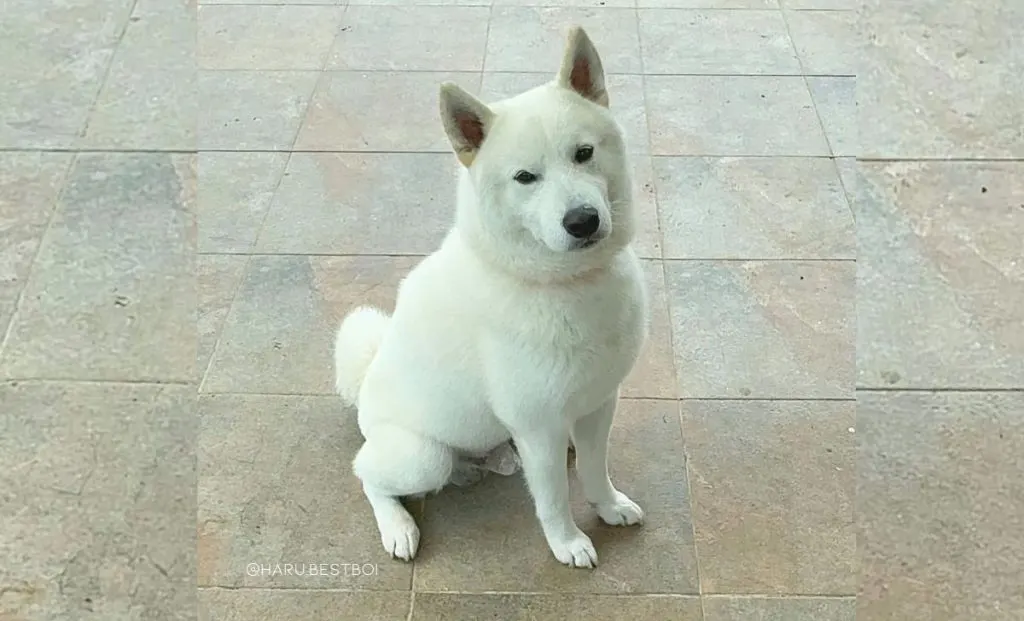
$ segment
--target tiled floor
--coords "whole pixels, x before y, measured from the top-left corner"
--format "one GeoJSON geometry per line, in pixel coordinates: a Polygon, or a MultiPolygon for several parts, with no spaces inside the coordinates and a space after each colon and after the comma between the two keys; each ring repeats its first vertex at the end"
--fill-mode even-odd
{"type": "Polygon", "coordinates": [[[1003,621],[1024,618],[1024,117],[1024,3],[1007,0],[379,0],[345,1],[10,0],[0,13],[0,619],[389,620],[639,619],[705,621],[1003,621]],[[628,133],[641,225],[637,244],[653,294],[652,339],[626,386],[612,441],[613,476],[649,513],[642,529],[604,528],[578,497],[574,512],[597,545],[602,564],[594,571],[564,569],[549,555],[520,479],[492,478],[474,488],[445,492],[413,507],[424,532],[420,556],[412,565],[386,559],[349,462],[361,439],[352,417],[331,394],[330,340],[339,319],[355,303],[391,304],[401,277],[437,245],[451,221],[454,164],[437,117],[437,86],[451,79],[491,100],[548,80],[558,64],[565,30],[574,23],[588,28],[608,69],[613,109],[628,133]]]}

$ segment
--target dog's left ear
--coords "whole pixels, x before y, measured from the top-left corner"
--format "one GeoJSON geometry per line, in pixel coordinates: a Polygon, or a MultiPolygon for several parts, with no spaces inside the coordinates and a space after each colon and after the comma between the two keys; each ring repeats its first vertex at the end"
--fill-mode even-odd
{"type": "Polygon", "coordinates": [[[483,103],[454,83],[446,82],[440,87],[440,113],[445,130],[460,162],[467,168],[471,165],[490,130],[494,115],[492,111],[483,103]]]}
{"type": "Polygon", "coordinates": [[[574,27],[569,33],[566,48],[557,80],[559,84],[576,92],[585,98],[604,107],[609,107],[609,99],[605,84],[604,73],[601,60],[593,44],[585,32],[581,27],[574,27]]]}

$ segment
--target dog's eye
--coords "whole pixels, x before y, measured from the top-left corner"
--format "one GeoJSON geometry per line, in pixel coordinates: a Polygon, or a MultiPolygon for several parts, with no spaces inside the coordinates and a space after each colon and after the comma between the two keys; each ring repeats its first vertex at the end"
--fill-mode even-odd
{"type": "Polygon", "coordinates": [[[574,157],[575,163],[584,163],[590,160],[593,156],[594,148],[589,145],[584,145],[577,148],[574,157]]]}
{"type": "Polygon", "coordinates": [[[522,170],[517,172],[514,178],[518,183],[526,185],[534,182],[537,180],[537,176],[534,174],[524,170],[522,170]]]}

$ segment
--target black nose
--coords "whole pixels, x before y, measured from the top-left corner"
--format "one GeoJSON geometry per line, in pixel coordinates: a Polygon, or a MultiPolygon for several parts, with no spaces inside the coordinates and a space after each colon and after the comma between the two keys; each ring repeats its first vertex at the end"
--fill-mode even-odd
{"type": "Polygon", "coordinates": [[[563,218],[562,224],[566,231],[575,238],[586,238],[592,235],[598,230],[600,223],[599,212],[595,209],[588,206],[572,208],[567,212],[563,218]]]}

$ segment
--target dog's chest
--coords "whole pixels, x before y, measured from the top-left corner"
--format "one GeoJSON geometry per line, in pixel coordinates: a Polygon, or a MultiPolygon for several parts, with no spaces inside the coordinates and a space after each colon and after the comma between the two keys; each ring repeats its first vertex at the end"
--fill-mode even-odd
{"type": "Polygon", "coordinates": [[[625,274],[621,277],[601,285],[556,296],[540,296],[520,308],[513,326],[499,339],[504,341],[498,365],[505,368],[515,380],[519,394],[546,395],[563,406],[577,405],[584,410],[595,408],[608,397],[630,372],[643,344],[647,314],[645,292],[639,275],[625,274]]]}

